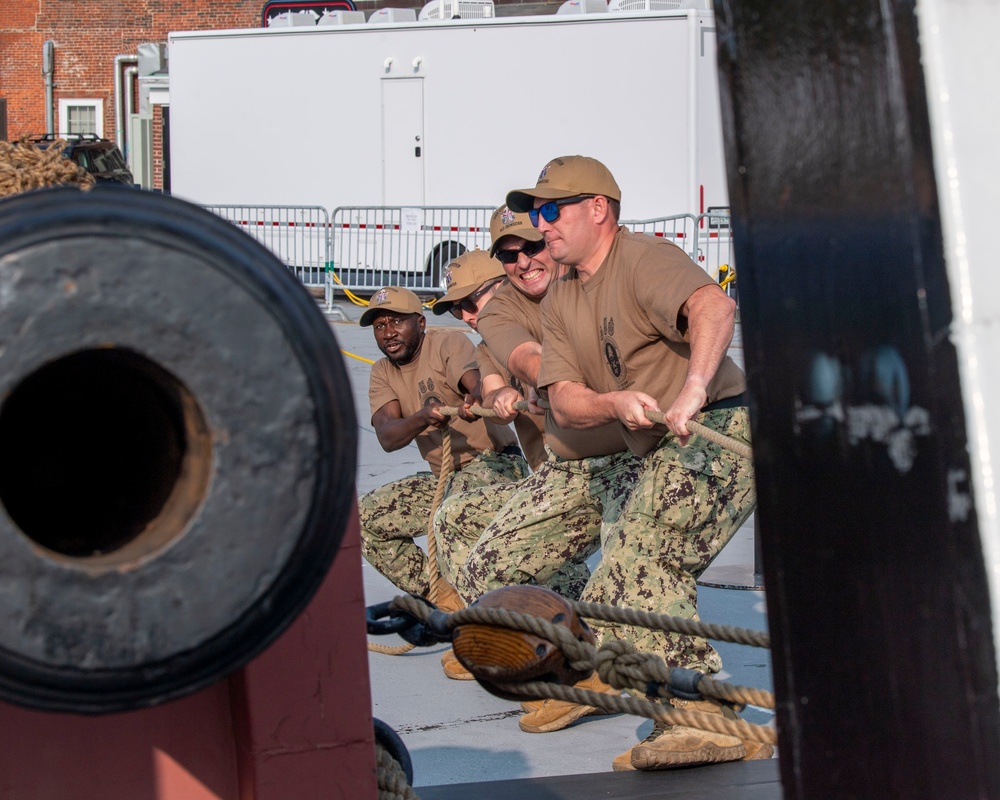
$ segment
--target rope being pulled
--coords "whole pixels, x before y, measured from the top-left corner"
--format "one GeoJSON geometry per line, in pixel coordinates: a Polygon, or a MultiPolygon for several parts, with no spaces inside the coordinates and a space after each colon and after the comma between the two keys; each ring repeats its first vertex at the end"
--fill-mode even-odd
{"type": "MultiPolygon", "coordinates": [[[[434,495],[432,500],[427,527],[427,558],[429,577],[429,588],[427,599],[438,606],[445,602],[454,605],[461,602],[455,590],[442,576],[438,565],[436,539],[433,528],[434,515],[444,498],[445,490],[448,480],[454,472],[452,457],[450,427],[450,423],[442,429],[442,444],[441,465],[434,495]]],[[[385,645],[369,642],[367,650],[387,655],[402,655],[414,648],[413,644],[385,645]]],[[[443,406],[436,409],[446,417],[459,415],[459,408],[443,406]]]]}
{"type": "MultiPolygon", "coordinates": [[[[450,631],[463,624],[477,623],[527,632],[551,642],[561,650],[571,668],[581,672],[596,671],[601,680],[615,688],[637,690],[664,698],[679,696],[670,688],[676,672],[689,679],[692,671],[667,667],[658,655],[638,652],[627,642],[612,641],[597,649],[585,641],[579,641],[567,628],[536,616],[499,608],[482,608],[474,606],[446,615],[442,625],[450,631]]],[[[551,696],[569,702],[597,707],[616,713],[630,713],[673,724],[699,724],[703,729],[775,745],[777,738],[773,729],[723,717],[687,711],[679,712],[660,703],[620,697],[547,682],[497,683],[497,687],[511,694],[532,698],[551,696]]],[[[596,604],[569,601],[574,610],[581,616],[760,647],[769,647],[770,641],[768,634],[732,626],[706,624],[695,620],[635,611],[596,604]]],[[[774,694],[764,690],[725,683],[700,674],[694,683],[699,695],[733,705],[750,704],[765,708],[775,708],[774,694]]],[[[402,596],[394,599],[391,605],[423,621],[429,620],[432,610],[412,597],[402,596]]],[[[484,669],[481,676],[489,678],[489,669],[484,669]]]]}
{"type": "MultiPolygon", "coordinates": [[[[441,575],[437,559],[436,541],[433,529],[433,520],[437,509],[444,498],[445,487],[454,470],[451,453],[450,425],[443,427],[441,467],[434,497],[432,501],[428,527],[428,566],[430,582],[429,600],[436,605],[445,597],[456,598],[455,590],[441,575]]],[[[690,419],[687,424],[692,432],[745,458],[752,458],[752,449],[744,443],[720,433],[690,419]]],[[[408,644],[389,646],[369,642],[368,647],[370,651],[390,655],[401,655],[413,649],[413,645],[408,644]]],[[[494,418],[498,416],[493,409],[474,405],[469,409],[472,413],[484,418],[494,418]]],[[[615,608],[615,611],[639,615],[623,622],[627,624],[652,627],[645,622],[640,620],[644,613],[615,608]]],[[[461,410],[455,406],[440,406],[437,410],[446,417],[458,416],[461,410]]],[[[663,412],[645,411],[647,418],[656,423],[664,424],[663,412]]],[[[514,403],[513,408],[518,411],[529,411],[529,402],[522,400],[514,403]]],[[[539,406],[545,408],[549,406],[545,401],[540,401],[539,406]]],[[[600,617],[580,611],[581,616],[600,617]]],[[[706,638],[722,639],[718,636],[708,634],[706,638]]],[[[689,631],[676,631],[685,634],[689,631]]]]}
{"type": "MultiPolygon", "coordinates": [[[[688,420],[687,425],[688,429],[693,433],[736,454],[746,458],[752,458],[752,447],[736,439],[725,435],[694,420],[688,420]]],[[[645,410],[645,415],[650,421],[660,424],[666,424],[664,412],[645,410]]],[[[470,409],[473,413],[483,417],[498,417],[494,410],[475,405],[470,409]]],[[[529,403],[523,400],[513,403],[513,409],[519,411],[529,411],[529,403]]],[[[540,399],[536,404],[541,408],[548,408],[551,406],[544,400],[540,399]]]]}

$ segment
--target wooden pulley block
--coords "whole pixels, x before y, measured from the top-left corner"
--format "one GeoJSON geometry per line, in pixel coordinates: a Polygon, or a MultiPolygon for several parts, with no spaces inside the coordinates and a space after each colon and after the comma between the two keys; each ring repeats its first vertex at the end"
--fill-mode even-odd
{"type": "MultiPolygon", "coordinates": [[[[455,655],[485,689],[495,695],[507,699],[521,698],[498,689],[496,684],[541,681],[572,685],[587,677],[591,673],[572,669],[566,656],[555,643],[534,634],[488,624],[473,623],[458,626],[454,631],[453,642],[455,655]]],[[[577,640],[595,644],[594,634],[584,620],[579,617],[565,598],[547,588],[525,585],[504,587],[489,592],[472,604],[471,608],[497,608],[539,617],[553,624],[567,628],[577,640]]]]}

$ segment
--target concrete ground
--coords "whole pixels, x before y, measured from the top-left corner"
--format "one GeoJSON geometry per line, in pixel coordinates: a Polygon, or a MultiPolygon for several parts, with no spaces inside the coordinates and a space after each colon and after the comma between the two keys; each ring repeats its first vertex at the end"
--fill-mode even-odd
{"type": "MultiPolygon", "coordinates": [[[[525,734],[516,726],[520,711],[516,703],[493,697],[473,681],[460,682],[446,679],[438,662],[446,646],[440,645],[397,656],[369,653],[369,663],[373,714],[399,733],[414,763],[414,787],[511,779],[609,772],[613,758],[650,732],[652,721],[632,716],[586,717],[567,729],[549,734],[525,734]]],[[[357,480],[358,495],[426,467],[414,444],[392,454],[383,452],[371,427],[367,394],[369,361],[380,357],[370,328],[360,328],[356,323],[364,309],[338,297],[334,313],[328,317],[343,353],[357,411],[360,441],[357,480]]],[[[752,517],[724,550],[704,576],[699,589],[700,616],[707,621],[764,630],[767,624],[764,591],[719,586],[754,586],[754,538],[752,517]]],[[[715,643],[723,658],[724,670],[718,677],[741,685],[772,689],[770,652],[745,646],[715,643]]],[[[400,592],[366,563],[362,563],[367,605],[392,599],[400,592]]],[[[463,327],[476,342],[479,337],[448,314],[438,317],[427,311],[428,326],[463,327]]],[[[742,714],[748,721],[761,724],[773,723],[773,711],[751,707],[742,714]]],[[[738,328],[730,354],[742,365],[742,346],[738,328]]],[[[381,644],[400,644],[396,636],[375,639],[381,644]]]]}

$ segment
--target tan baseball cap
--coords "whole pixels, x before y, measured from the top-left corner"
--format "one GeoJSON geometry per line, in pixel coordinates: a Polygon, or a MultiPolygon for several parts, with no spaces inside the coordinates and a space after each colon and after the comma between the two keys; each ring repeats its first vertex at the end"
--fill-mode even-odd
{"type": "Polygon", "coordinates": [[[492,279],[506,276],[502,264],[484,250],[471,250],[450,261],[445,274],[447,293],[432,305],[433,314],[438,315],[446,313],[457,302],[474,293],[485,282],[492,279]]]}
{"type": "Polygon", "coordinates": [[[392,311],[404,314],[423,314],[423,309],[420,299],[410,290],[395,286],[388,286],[380,289],[369,299],[368,308],[362,315],[358,324],[363,327],[370,326],[377,315],[384,311],[392,311]]]}
{"type": "Polygon", "coordinates": [[[572,197],[584,194],[602,195],[620,202],[621,198],[620,189],[608,168],[596,159],[577,155],[554,158],[543,167],[534,187],[509,192],[506,197],[506,205],[515,212],[526,212],[533,208],[535,198],[550,200],[572,197]]]}
{"type": "Polygon", "coordinates": [[[504,237],[510,235],[529,241],[538,241],[543,239],[543,234],[531,224],[528,213],[518,213],[511,210],[505,205],[498,208],[493,212],[490,225],[491,241],[490,255],[495,256],[498,243],[504,237]]]}

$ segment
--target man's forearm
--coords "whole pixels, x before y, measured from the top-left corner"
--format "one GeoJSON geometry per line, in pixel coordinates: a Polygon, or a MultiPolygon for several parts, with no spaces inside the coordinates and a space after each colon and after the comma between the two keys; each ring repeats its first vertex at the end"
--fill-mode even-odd
{"type": "Polygon", "coordinates": [[[569,381],[562,381],[549,386],[548,391],[549,402],[556,422],[562,428],[589,429],[616,421],[617,417],[613,401],[609,394],[600,394],[582,384],[569,381]]]}
{"type": "Polygon", "coordinates": [[[541,345],[536,342],[525,342],[514,349],[510,354],[507,360],[507,369],[525,385],[537,387],[537,383],[541,362],[541,345]]]}

